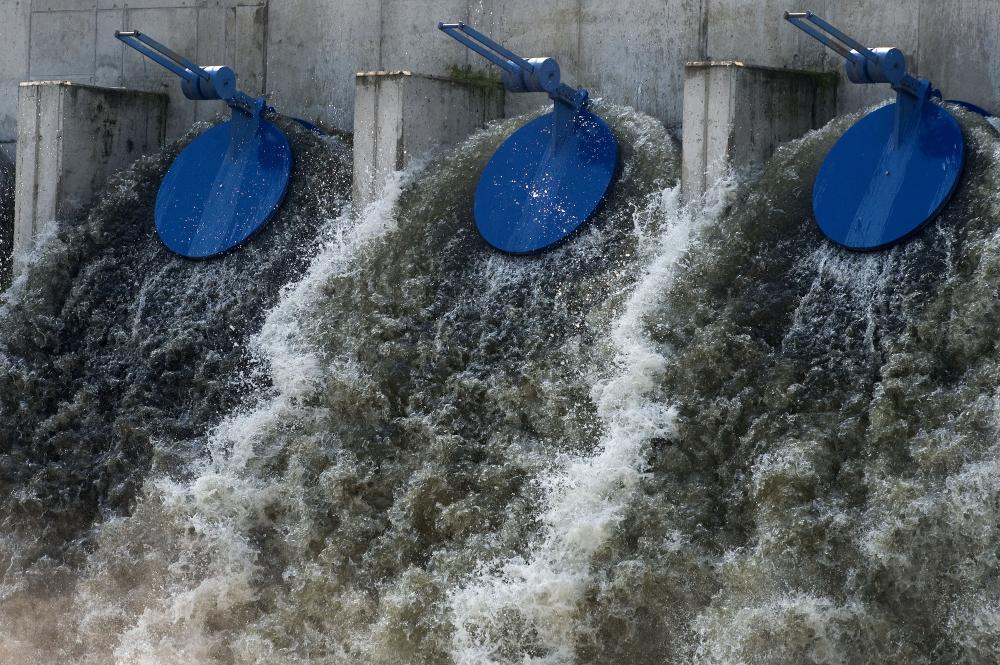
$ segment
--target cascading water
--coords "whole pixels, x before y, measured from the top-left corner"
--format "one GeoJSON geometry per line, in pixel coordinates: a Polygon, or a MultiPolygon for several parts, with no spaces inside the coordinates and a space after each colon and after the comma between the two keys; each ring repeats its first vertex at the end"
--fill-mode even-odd
{"type": "MultiPolygon", "coordinates": [[[[93,403],[115,417],[96,440],[118,447],[141,431],[150,463],[114,472],[130,481],[129,500],[54,491],[61,476],[20,471],[34,459],[26,449],[4,467],[8,522],[0,655],[17,662],[132,663],[989,663],[1000,641],[996,351],[991,334],[999,319],[1000,138],[981,120],[961,113],[971,153],[964,181],[942,217],[914,240],[882,254],[851,254],[830,245],[810,222],[810,187],[823,155],[853,119],[844,118],[780,150],[760,178],[733,193],[723,184],[700,206],[677,203],[677,147],[656,122],[625,109],[601,105],[623,148],[622,174],[602,212],[580,234],[549,254],[515,258],[487,250],[469,221],[474,178],[499,142],[524,120],[497,125],[400,183],[370,210],[321,226],[330,230],[305,275],[284,293],[239,361],[187,347],[185,358],[228,363],[209,372],[230,401],[180,414],[137,409],[126,391],[78,390],[48,402],[51,414],[25,422],[55,441],[88,441],[79,422],[93,403]]],[[[97,298],[109,282],[70,275],[64,261],[42,256],[33,300],[16,294],[1,324],[7,359],[27,357],[13,341],[88,332],[95,323],[53,304],[52,271],[77,299],[97,298]]],[[[98,379],[67,349],[60,375],[40,374],[41,360],[6,370],[3,409],[98,379]]],[[[36,462],[64,472],[71,490],[103,468],[92,453],[64,458],[67,447],[41,446],[36,462]]],[[[122,344],[100,365],[157,385],[165,381],[122,344]]],[[[201,324],[194,311],[162,333],[163,345],[201,324]]],[[[136,172],[131,189],[149,190],[163,165],[136,172]]],[[[202,300],[256,298],[229,285],[202,300]]],[[[285,207],[296,218],[327,211],[292,203],[285,207]]],[[[109,274],[129,258],[123,251],[104,263],[109,274]]],[[[205,275],[190,277],[185,294],[204,288],[205,275]]]]}
{"type": "Polygon", "coordinates": [[[12,253],[14,231],[15,173],[14,165],[7,160],[5,156],[0,155],[0,256],[5,257],[0,263],[0,285],[6,285],[10,282],[11,272],[10,258],[12,253]]]}
{"type": "Polygon", "coordinates": [[[810,221],[810,183],[831,144],[855,118],[841,119],[778,152],[759,181],[741,192],[718,223],[708,225],[679,264],[674,281],[646,322],[650,341],[667,361],[649,401],[675,407],[674,432],[648,446],[649,464],[612,539],[591,560],[594,573],[578,615],[574,650],[580,662],[804,663],[993,663],[1000,645],[997,509],[1000,505],[997,435],[998,357],[992,331],[1000,315],[998,257],[1000,253],[1000,138],[983,119],[962,113],[971,153],[961,188],[942,216],[912,241],[882,254],[853,254],[829,245],[810,221]]]}
{"type": "MultiPolygon", "coordinates": [[[[157,186],[177,150],[206,126],[201,126],[162,155],[143,159],[111,182],[100,200],[84,219],[48,227],[0,305],[0,413],[5,427],[0,432],[0,524],[0,561],[5,572],[0,585],[0,620],[5,636],[0,652],[1,662],[28,662],[31,649],[20,642],[65,646],[61,625],[51,620],[65,611],[66,592],[93,546],[92,525],[127,513],[147,473],[174,473],[199,452],[185,448],[183,442],[206,431],[239,403],[250,387],[245,382],[254,358],[246,352],[246,340],[257,331],[285,285],[303,274],[329,220],[338,218],[350,186],[351,154],[338,139],[323,140],[289,123],[298,153],[298,176],[289,193],[289,205],[272,226],[241,251],[221,261],[196,263],[173,256],[157,241],[151,220],[157,186]]],[[[38,656],[41,662],[53,662],[64,656],[58,652],[38,656]]]]}

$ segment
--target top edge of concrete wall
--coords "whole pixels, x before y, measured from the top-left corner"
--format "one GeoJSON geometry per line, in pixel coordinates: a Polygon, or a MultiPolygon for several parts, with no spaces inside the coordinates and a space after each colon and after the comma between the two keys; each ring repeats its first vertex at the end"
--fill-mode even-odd
{"type": "Polygon", "coordinates": [[[355,74],[356,78],[381,77],[389,78],[396,77],[407,77],[414,76],[413,72],[406,70],[395,70],[391,71],[381,70],[375,71],[362,71],[355,74]]]}
{"type": "Polygon", "coordinates": [[[721,68],[729,67],[767,72],[776,72],[785,75],[797,75],[829,79],[830,83],[835,83],[839,77],[839,71],[822,71],[782,67],[764,66],[740,61],[726,60],[718,61],[712,60],[687,62],[684,67],[697,69],[704,68],[721,68]]]}
{"type": "MultiPolygon", "coordinates": [[[[175,77],[113,39],[114,29],[140,28],[202,64],[228,64],[240,75],[240,87],[252,95],[264,94],[282,112],[349,132],[353,125],[356,72],[395,72],[445,76],[455,67],[494,71],[486,61],[437,30],[437,19],[456,19],[468,22],[521,55],[557,57],[568,82],[657,118],[673,131],[680,130],[685,62],[728,61],[754,66],[825,72],[841,69],[839,59],[781,18],[786,10],[801,10],[801,0],[550,0],[542,3],[519,0],[383,0],[377,3],[358,0],[139,0],[134,1],[14,0],[0,23],[0,143],[16,136],[16,82],[31,79],[63,79],[80,83],[166,92],[170,97],[168,136],[183,134],[193,121],[213,116],[218,108],[183,98],[175,77]]],[[[810,0],[810,8],[863,43],[898,46],[907,54],[912,74],[928,78],[950,97],[964,98],[991,109],[1000,107],[1000,1],[962,0],[959,12],[954,3],[937,0],[852,0],[810,0]]],[[[856,86],[840,77],[837,112],[852,111],[893,95],[887,86],[856,86]]],[[[504,112],[509,116],[537,107],[538,101],[527,95],[507,95],[504,112]]]]}
{"type": "Polygon", "coordinates": [[[356,80],[359,85],[371,85],[377,82],[395,79],[418,78],[454,85],[503,90],[501,81],[479,80],[473,81],[460,79],[455,77],[430,74],[417,73],[406,70],[397,70],[395,71],[381,71],[359,72],[355,74],[356,80]]]}
{"type": "Polygon", "coordinates": [[[167,95],[164,93],[130,89],[125,87],[115,86],[100,86],[64,80],[41,80],[39,81],[26,81],[18,83],[20,88],[44,87],[59,87],[74,88],[84,90],[98,91],[106,95],[120,95],[127,96],[131,98],[140,97],[154,97],[166,99],[167,95]]]}

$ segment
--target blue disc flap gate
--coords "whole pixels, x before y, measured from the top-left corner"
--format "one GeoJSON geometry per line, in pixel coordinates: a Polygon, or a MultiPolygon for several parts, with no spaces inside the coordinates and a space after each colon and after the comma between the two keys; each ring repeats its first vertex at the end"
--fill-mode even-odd
{"type": "Polygon", "coordinates": [[[955,117],[931,99],[940,95],[927,80],[914,78],[907,73],[905,55],[897,48],[867,48],[811,12],[785,12],[785,19],[844,57],[848,78],[858,84],[889,83],[897,93],[897,102],[880,108],[864,117],[847,131],[830,150],[815,180],[813,191],[813,211],[820,229],[834,242],[853,250],[876,250],[891,247],[912,235],[937,216],[952,196],[957,186],[965,162],[965,141],[955,117]]]}
{"type": "Polygon", "coordinates": [[[222,66],[200,67],[139,31],[119,32],[117,38],[179,76],[184,95],[191,100],[223,100],[232,110],[231,119],[204,132],[177,156],[161,184],[155,205],[155,222],[159,238],[172,251],[188,258],[208,258],[231,250],[260,230],[275,213],[286,195],[292,167],[292,151],[285,133],[263,116],[275,113],[261,98],[253,98],[236,89],[236,75],[230,68],[222,66]]]}
{"type": "Polygon", "coordinates": [[[488,244],[502,251],[514,254],[530,254],[550,248],[573,234],[594,214],[610,189],[618,164],[618,142],[605,122],[588,110],[588,92],[562,83],[559,65],[553,58],[524,59],[464,23],[439,23],[439,29],[501,68],[504,87],[509,92],[546,92],[554,103],[554,110],[530,122],[518,130],[500,146],[481,174],[475,194],[474,215],[477,229],[488,244]]]}

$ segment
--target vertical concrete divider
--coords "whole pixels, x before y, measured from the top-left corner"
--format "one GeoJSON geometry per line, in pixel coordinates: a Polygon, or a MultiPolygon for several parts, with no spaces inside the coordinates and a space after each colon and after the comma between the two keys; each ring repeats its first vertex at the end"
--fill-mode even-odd
{"type": "Polygon", "coordinates": [[[836,74],[752,66],[738,62],[689,62],[685,68],[683,109],[682,174],[682,190],[686,201],[701,195],[730,169],[742,172],[761,166],[781,143],[800,137],[811,129],[821,127],[836,114],[836,74]]]}
{"type": "Polygon", "coordinates": [[[454,145],[490,121],[503,116],[504,93],[499,83],[481,82],[415,74],[407,71],[391,72],[366,72],[357,74],[354,119],[354,149],[353,194],[354,210],[359,211],[378,198],[392,173],[403,169],[414,161],[430,154],[434,149],[454,145]]]}
{"type": "Polygon", "coordinates": [[[161,148],[164,142],[167,112],[167,95],[116,88],[103,88],[60,81],[21,82],[19,89],[13,253],[16,255],[29,246],[37,230],[48,221],[75,215],[87,207],[108,177],[141,156],[161,148]]]}

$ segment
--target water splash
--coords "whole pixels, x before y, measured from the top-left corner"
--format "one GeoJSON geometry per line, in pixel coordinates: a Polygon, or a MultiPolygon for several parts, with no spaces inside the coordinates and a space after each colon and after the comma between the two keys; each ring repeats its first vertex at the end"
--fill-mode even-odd
{"type": "Polygon", "coordinates": [[[481,564],[474,578],[448,594],[456,628],[451,655],[457,663],[478,664],[498,662],[575,663],[575,633],[578,628],[580,606],[593,579],[591,560],[617,529],[626,503],[644,475],[650,443],[673,436],[675,412],[670,404],[648,399],[651,390],[660,380],[669,360],[648,342],[643,319],[656,310],[673,277],[674,270],[698,228],[720,213],[732,181],[721,183],[710,193],[713,199],[682,207],[677,187],[650,196],[644,209],[634,214],[640,250],[635,260],[644,270],[610,329],[615,374],[598,381],[590,392],[603,432],[593,454],[559,456],[552,470],[539,480],[544,508],[539,517],[541,535],[526,555],[481,564]]]}
{"type": "Polygon", "coordinates": [[[972,153],[961,190],[942,217],[917,238],[884,254],[852,254],[828,245],[810,222],[808,187],[826,150],[853,118],[844,118],[780,151],[758,182],[742,190],[728,213],[705,230],[688,253],[658,312],[648,318],[648,331],[673,355],[658,390],[677,411],[675,435],[651,456],[651,464],[613,541],[602,554],[579,621],[575,651],[577,661],[740,663],[990,662],[999,636],[991,632],[997,536],[978,516],[994,515],[996,438],[994,345],[984,333],[995,317],[995,279],[998,143],[996,134],[979,119],[962,114],[972,153]]]}
{"type": "Polygon", "coordinates": [[[615,199],[575,241],[539,258],[506,257],[486,248],[468,219],[475,173],[517,122],[500,123],[424,170],[343,231],[269,317],[255,346],[270,368],[269,389],[254,406],[225,420],[204,442],[210,455],[187,476],[151,481],[131,518],[105,524],[77,600],[86,642],[116,636],[104,646],[121,662],[227,662],[441,662],[452,648],[448,589],[482,560],[525,551],[538,533],[540,482],[559,455],[590,449],[599,437],[599,418],[589,394],[610,348],[603,336],[645,269],[634,259],[647,239],[658,238],[677,173],[677,149],[657,122],[613,107],[607,113],[628,145],[615,199]],[[125,588],[114,583],[122,564],[134,572],[125,588]]]}
{"type": "MultiPolygon", "coordinates": [[[[157,186],[176,152],[206,124],[160,155],[144,158],[113,179],[95,207],[82,219],[47,225],[42,235],[22,257],[18,275],[0,302],[0,410],[5,426],[0,435],[0,524],[0,560],[3,564],[0,623],[10,638],[2,653],[13,662],[29,661],[32,643],[44,650],[67,647],[63,627],[47,618],[69,612],[69,591],[93,544],[90,528],[95,521],[112,520],[129,512],[146,475],[181,474],[194,451],[182,443],[217,423],[258,383],[246,342],[279,296],[283,284],[297,279],[317,249],[316,236],[341,211],[349,188],[350,152],[336,139],[322,140],[289,124],[289,133],[298,154],[296,175],[286,206],[262,234],[240,251],[217,261],[190,262],[169,254],[156,239],[151,221],[157,186]]],[[[38,656],[50,663],[56,656],[38,656]]]]}
{"type": "Polygon", "coordinates": [[[49,649],[6,638],[0,655],[37,653],[41,662],[107,663],[843,663],[990,663],[998,646],[997,360],[993,332],[1000,321],[1000,138],[981,120],[961,113],[971,157],[960,191],[941,218],[918,237],[884,254],[855,255],[830,246],[812,224],[809,192],[824,154],[854,118],[844,118],[781,149],[757,180],[723,185],[687,208],[676,199],[677,148],[657,122],[607,104],[601,110],[624,145],[622,177],[601,216],[572,241],[544,256],[512,258],[490,251],[475,234],[469,216],[476,172],[520,120],[498,123],[431,165],[394,183],[376,208],[321,226],[322,244],[245,345],[250,359],[239,404],[194,433],[161,431],[151,440],[158,455],[130,510],[104,514],[83,558],[70,561],[60,577],[63,594],[14,594],[2,611],[11,636],[30,634],[17,618],[48,616],[49,649]]]}

